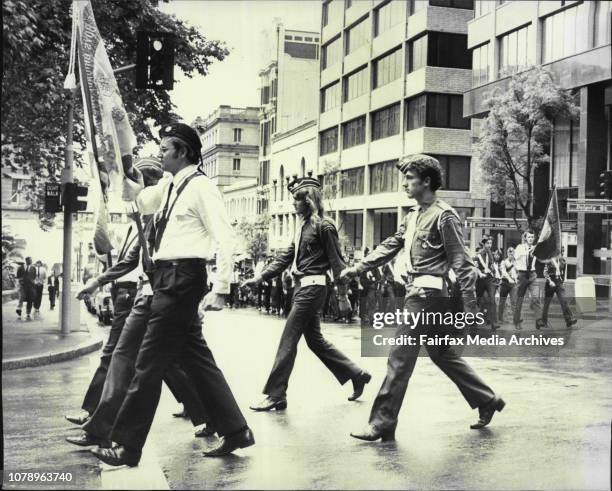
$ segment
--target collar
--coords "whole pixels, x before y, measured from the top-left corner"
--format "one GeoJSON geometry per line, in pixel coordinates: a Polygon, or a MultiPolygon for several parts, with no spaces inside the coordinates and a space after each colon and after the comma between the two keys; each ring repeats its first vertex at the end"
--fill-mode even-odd
{"type": "Polygon", "coordinates": [[[196,170],[197,166],[195,164],[191,164],[182,169],[173,176],[172,183],[176,186],[180,184],[180,182],[190,175],[196,170]]]}

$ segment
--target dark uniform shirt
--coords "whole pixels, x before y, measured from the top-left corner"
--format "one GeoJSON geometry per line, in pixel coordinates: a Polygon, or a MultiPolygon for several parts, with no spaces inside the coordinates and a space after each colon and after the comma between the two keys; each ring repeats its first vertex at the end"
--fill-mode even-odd
{"type": "MultiPolygon", "coordinates": [[[[358,273],[376,267],[389,261],[404,248],[404,237],[412,214],[417,213],[416,225],[411,250],[412,273],[440,276],[446,276],[450,267],[455,271],[463,297],[475,299],[475,286],[477,275],[474,263],[470,257],[464,243],[462,228],[459,218],[454,210],[442,200],[437,199],[429,206],[422,209],[415,207],[409,210],[399,230],[380,244],[377,248],[359,263],[356,268],[358,273]]],[[[401,256],[398,260],[404,260],[401,256]]]]}
{"type": "MultiPolygon", "coordinates": [[[[296,277],[325,274],[330,268],[337,280],[341,272],[346,266],[342,255],[336,226],[331,218],[325,216],[318,224],[312,219],[306,220],[302,227],[300,241],[297,250],[297,259],[296,263],[297,269],[296,277]]],[[[278,275],[293,263],[296,250],[295,239],[285,252],[280,253],[274,260],[261,274],[263,281],[267,280],[278,275]]]]}

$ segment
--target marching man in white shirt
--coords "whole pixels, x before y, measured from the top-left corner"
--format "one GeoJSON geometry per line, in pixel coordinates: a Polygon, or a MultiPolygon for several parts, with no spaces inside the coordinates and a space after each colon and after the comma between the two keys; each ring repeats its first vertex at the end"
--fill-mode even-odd
{"type": "Polygon", "coordinates": [[[137,466],[159,402],[162,380],[167,367],[179,359],[196,386],[204,404],[210,409],[210,421],[221,438],[220,444],[204,455],[213,457],[223,455],[254,444],[254,438],[221,371],[217,366],[199,328],[194,328],[193,318],[198,315],[198,307],[206,291],[206,263],[217,251],[217,275],[213,290],[205,296],[203,310],[221,310],[224,305],[224,295],[229,293],[235,238],[220,194],[216,186],[196,166],[200,158],[201,143],[195,130],[180,122],[161,127],[160,157],[165,171],[171,173],[156,185],[142,190],[136,199],[141,214],[155,213],[151,255],[154,265],[152,276],[153,297],[151,305],[151,315],[136,363],[136,371],[115,422],[111,437],[119,446],[96,451],[95,455],[107,464],[137,466]]]}
{"type": "Polygon", "coordinates": [[[535,268],[536,259],[533,253],[535,246],[534,244],[535,236],[532,231],[524,231],[522,238],[522,243],[517,246],[515,252],[516,269],[518,274],[517,300],[514,309],[514,315],[513,322],[516,330],[522,330],[522,321],[521,316],[523,300],[526,292],[529,291],[531,298],[531,306],[536,312],[536,328],[539,329],[542,325],[540,312],[541,312],[538,289],[536,283],[537,276],[535,268]]]}

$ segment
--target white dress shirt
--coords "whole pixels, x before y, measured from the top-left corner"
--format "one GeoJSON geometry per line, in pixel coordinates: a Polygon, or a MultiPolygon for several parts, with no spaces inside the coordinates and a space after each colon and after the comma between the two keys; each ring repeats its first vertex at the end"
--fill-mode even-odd
{"type": "MultiPolygon", "coordinates": [[[[158,250],[152,253],[152,260],[170,260],[192,258],[211,260],[217,251],[217,272],[212,292],[223,294],[228,294],[233,268],[233,256],[236,246],[235,236],[220,193],[217,187],[208,177],[201,175],[192,179],[185,187],[175,204],[170,215],[158,250]]],[[[167,200],[170,183],[174,183],[167,206],[170,211],[178,190],[184,180],[196,171],[196,165],[189,165],[177,173],[174,177],[166,173],[157,185],[145,188],[138,194],[137,205],[142,214],[162,213],[167,200]]]]}
{"type": "MultiPolygon", "coordinates": [[[[528,271],[528,264],[529,248],[531,247],[524,243],[520,243],[515,250],[515,263],[517,271],[528,271]]],[[[534,255],[532,257],[531,271],[535,271],[535,263],[536,259],[534,255]]]]}

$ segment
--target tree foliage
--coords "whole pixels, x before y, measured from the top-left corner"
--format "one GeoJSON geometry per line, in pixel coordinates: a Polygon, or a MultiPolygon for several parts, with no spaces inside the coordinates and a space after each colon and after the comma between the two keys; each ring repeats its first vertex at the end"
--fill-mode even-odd
{"type": "Polygon", "coordinates": [[[271,218],[268,214],[259,215],[252,219],[242,219],[237,225],[238,234],[245,244],[246,251],[252,259],[256,261],[260,257],[268,252],[268,235],[271,218]]]}
{"type": "Polygon", "coordinates": [[[482,124],[480,138],[476,148],[481,167],[483,178],[494,200],[503,203],[514,211],[515,222],[519,211],[524,214],[530,228],[534,227],[537,217],[533,217],[533,176],[538,167],[547,164],[550,160],[548,152],[554,118],[575,118],[578,112],[570,92],[562,89],[554,82],[552,73],[539,67],[513,76],[507,90],[496,89],[486,102],[489,112],[482,124]]]}
{"type": "MultiPolygon", "coordinates": [[[[3,0],[3,68],[2,91],[2,169],[24,172],[30,177],[25,193],[33,210],[41,212],[44,182],[57,181],[64,162],[67,121],[67,91],[62,89],[68,66],[71,35],[71,0],[3,0]]],[[[207,74],[211,63],[225,59],[228,51],[223,43],[209,40],[196,29],[156,8],[157,0],[92,0],[93,11],[112,66],[118,68],[135,62],[137,31],[141,29],[174,33],[176,37],[175,65],[188,77],[207,74]]],[[[157,125],[179,119],[169,93],[165,91],[135,90],[134,73],[117,75],[120,91],[139,145],[158,138],[151,131],[150,123],[157,125]]],[[[81,101],[77,99],[75,107],[74,141],[77,149],[85,144],[81,101]]],[[[75,164],[82,165],[80,153],[76,151],[75,164]]]]}

